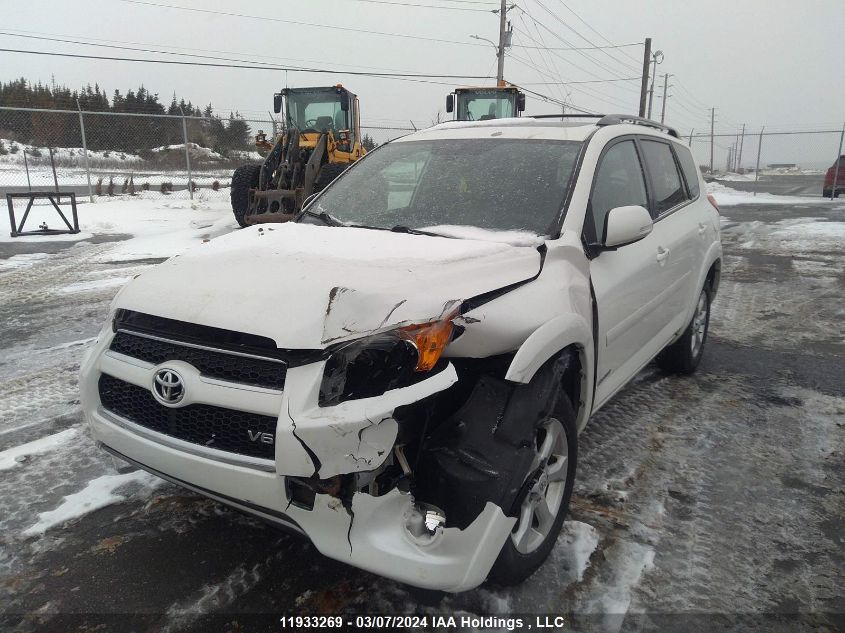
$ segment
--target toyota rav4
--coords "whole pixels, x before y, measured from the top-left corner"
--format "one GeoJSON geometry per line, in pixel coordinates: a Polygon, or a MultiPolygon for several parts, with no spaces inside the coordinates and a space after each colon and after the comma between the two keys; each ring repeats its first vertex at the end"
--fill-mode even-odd
{"type": "Polygon", "coordinates": [[[710,307],[719,285],[721,253],[718,210],[706,193],[689,149],[673,130],[635,117],[607,116],[593,120],[556,117],[445,123],[386,144],[366,156],[307,203],[295,222],[249,227],[196,246],[140,275],[116,295],[109,320],[82,368],[82,403],[95,440],[110,453],[175,483],[306,536],[326,556],[418,587],[448,591],[468,590],[488,579],[508,585],[524,580],[543,563],[557,539],[568,508],[576,470],[578,436],[590,417],[654,358],[664,370],[689,374],[698,366],[707,337],[710,307]]]}

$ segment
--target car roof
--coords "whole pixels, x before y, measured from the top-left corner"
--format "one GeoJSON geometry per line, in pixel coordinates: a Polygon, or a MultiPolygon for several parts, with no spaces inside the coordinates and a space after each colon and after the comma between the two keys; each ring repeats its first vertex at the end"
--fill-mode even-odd
{"type": "Polygon", "coordinates": [[[678,139],[676,131],[659,123],[624,115],[608,115],[582,116],[578,118],[568,118],[564,116],[504,118],[481,121],[452,121],[438,124],[429,128],[415,132],[393,142],[401,142],[453,138],[486,138],[493,136],[501,138],[536,139],[583,141],[600,129],[609,128],[618,134],[641,134],[658,137],[678,139]]]}

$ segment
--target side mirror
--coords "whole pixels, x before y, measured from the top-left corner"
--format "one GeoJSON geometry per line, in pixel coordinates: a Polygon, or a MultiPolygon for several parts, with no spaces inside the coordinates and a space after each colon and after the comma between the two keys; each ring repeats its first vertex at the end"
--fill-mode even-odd
{"type": "Polygon", "coordinates": [[[612,249],[636,242],[647,236],[653,230],[653,222],[649,213],[644,207],[637,205],[632,205],[613,208],[608,212],[605,222],[604,238],[601,245],[607,249],[612,249]]]}
{"type": "Polygon", "coordinates": [[[282,93],[274,93],[274,113],[280,113],[282,108],[282,93]]]}
{"type": "Polygon", "coordinates": [[[448,94],[446,100],[446,112],[448,113],[452,113],[454,109],[454,95],[452,94],[448,94]]]}
{"type": "Polygon", "coordinates": [[[349,102],[349,97],[348,93],[344,89],[344,91],[340,93],[340,100],[341,110],[345,112],[349,110],[350,103],[349,102]]]}
{"type": "Polygon", "coordinates": [[[524,93],[520,92],[517,97],[517,111],[521,113],[525,110],[526,102],[526,97],[524,93]]]}

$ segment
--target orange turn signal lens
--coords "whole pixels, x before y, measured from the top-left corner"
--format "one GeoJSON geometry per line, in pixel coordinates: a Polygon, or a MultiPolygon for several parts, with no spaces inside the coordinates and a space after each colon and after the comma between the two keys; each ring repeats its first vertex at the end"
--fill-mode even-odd
{"type": "Polygon", "coordinates": [[[420,325],[415,325],[402,328],[402,332],[417,346],[419,356],[415,371],[430,371],[436,364],[452,338],[454,326],[449,318],[436,322],[420,325]]]}

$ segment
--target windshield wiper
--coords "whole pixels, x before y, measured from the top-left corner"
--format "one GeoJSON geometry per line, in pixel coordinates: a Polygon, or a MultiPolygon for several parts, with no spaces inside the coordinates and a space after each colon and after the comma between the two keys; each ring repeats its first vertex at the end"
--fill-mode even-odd
{"type": "Polygon", "coordinates": [[[397,225],[388,230],[392,232],[409,234],[430,236],[439,237],[451,238],[451,236],[443,235],[438,233],[417,229],[412,228],[404,225],[397,225]]]}
{"type": "Polygon", "coordinates": [[[299,215],[296,219],[297,223],[304,215],[318,219],[328,226],[346,226],[343,222],[324,211],[317,212],[306,209],[301,211],[299,215]]]}

